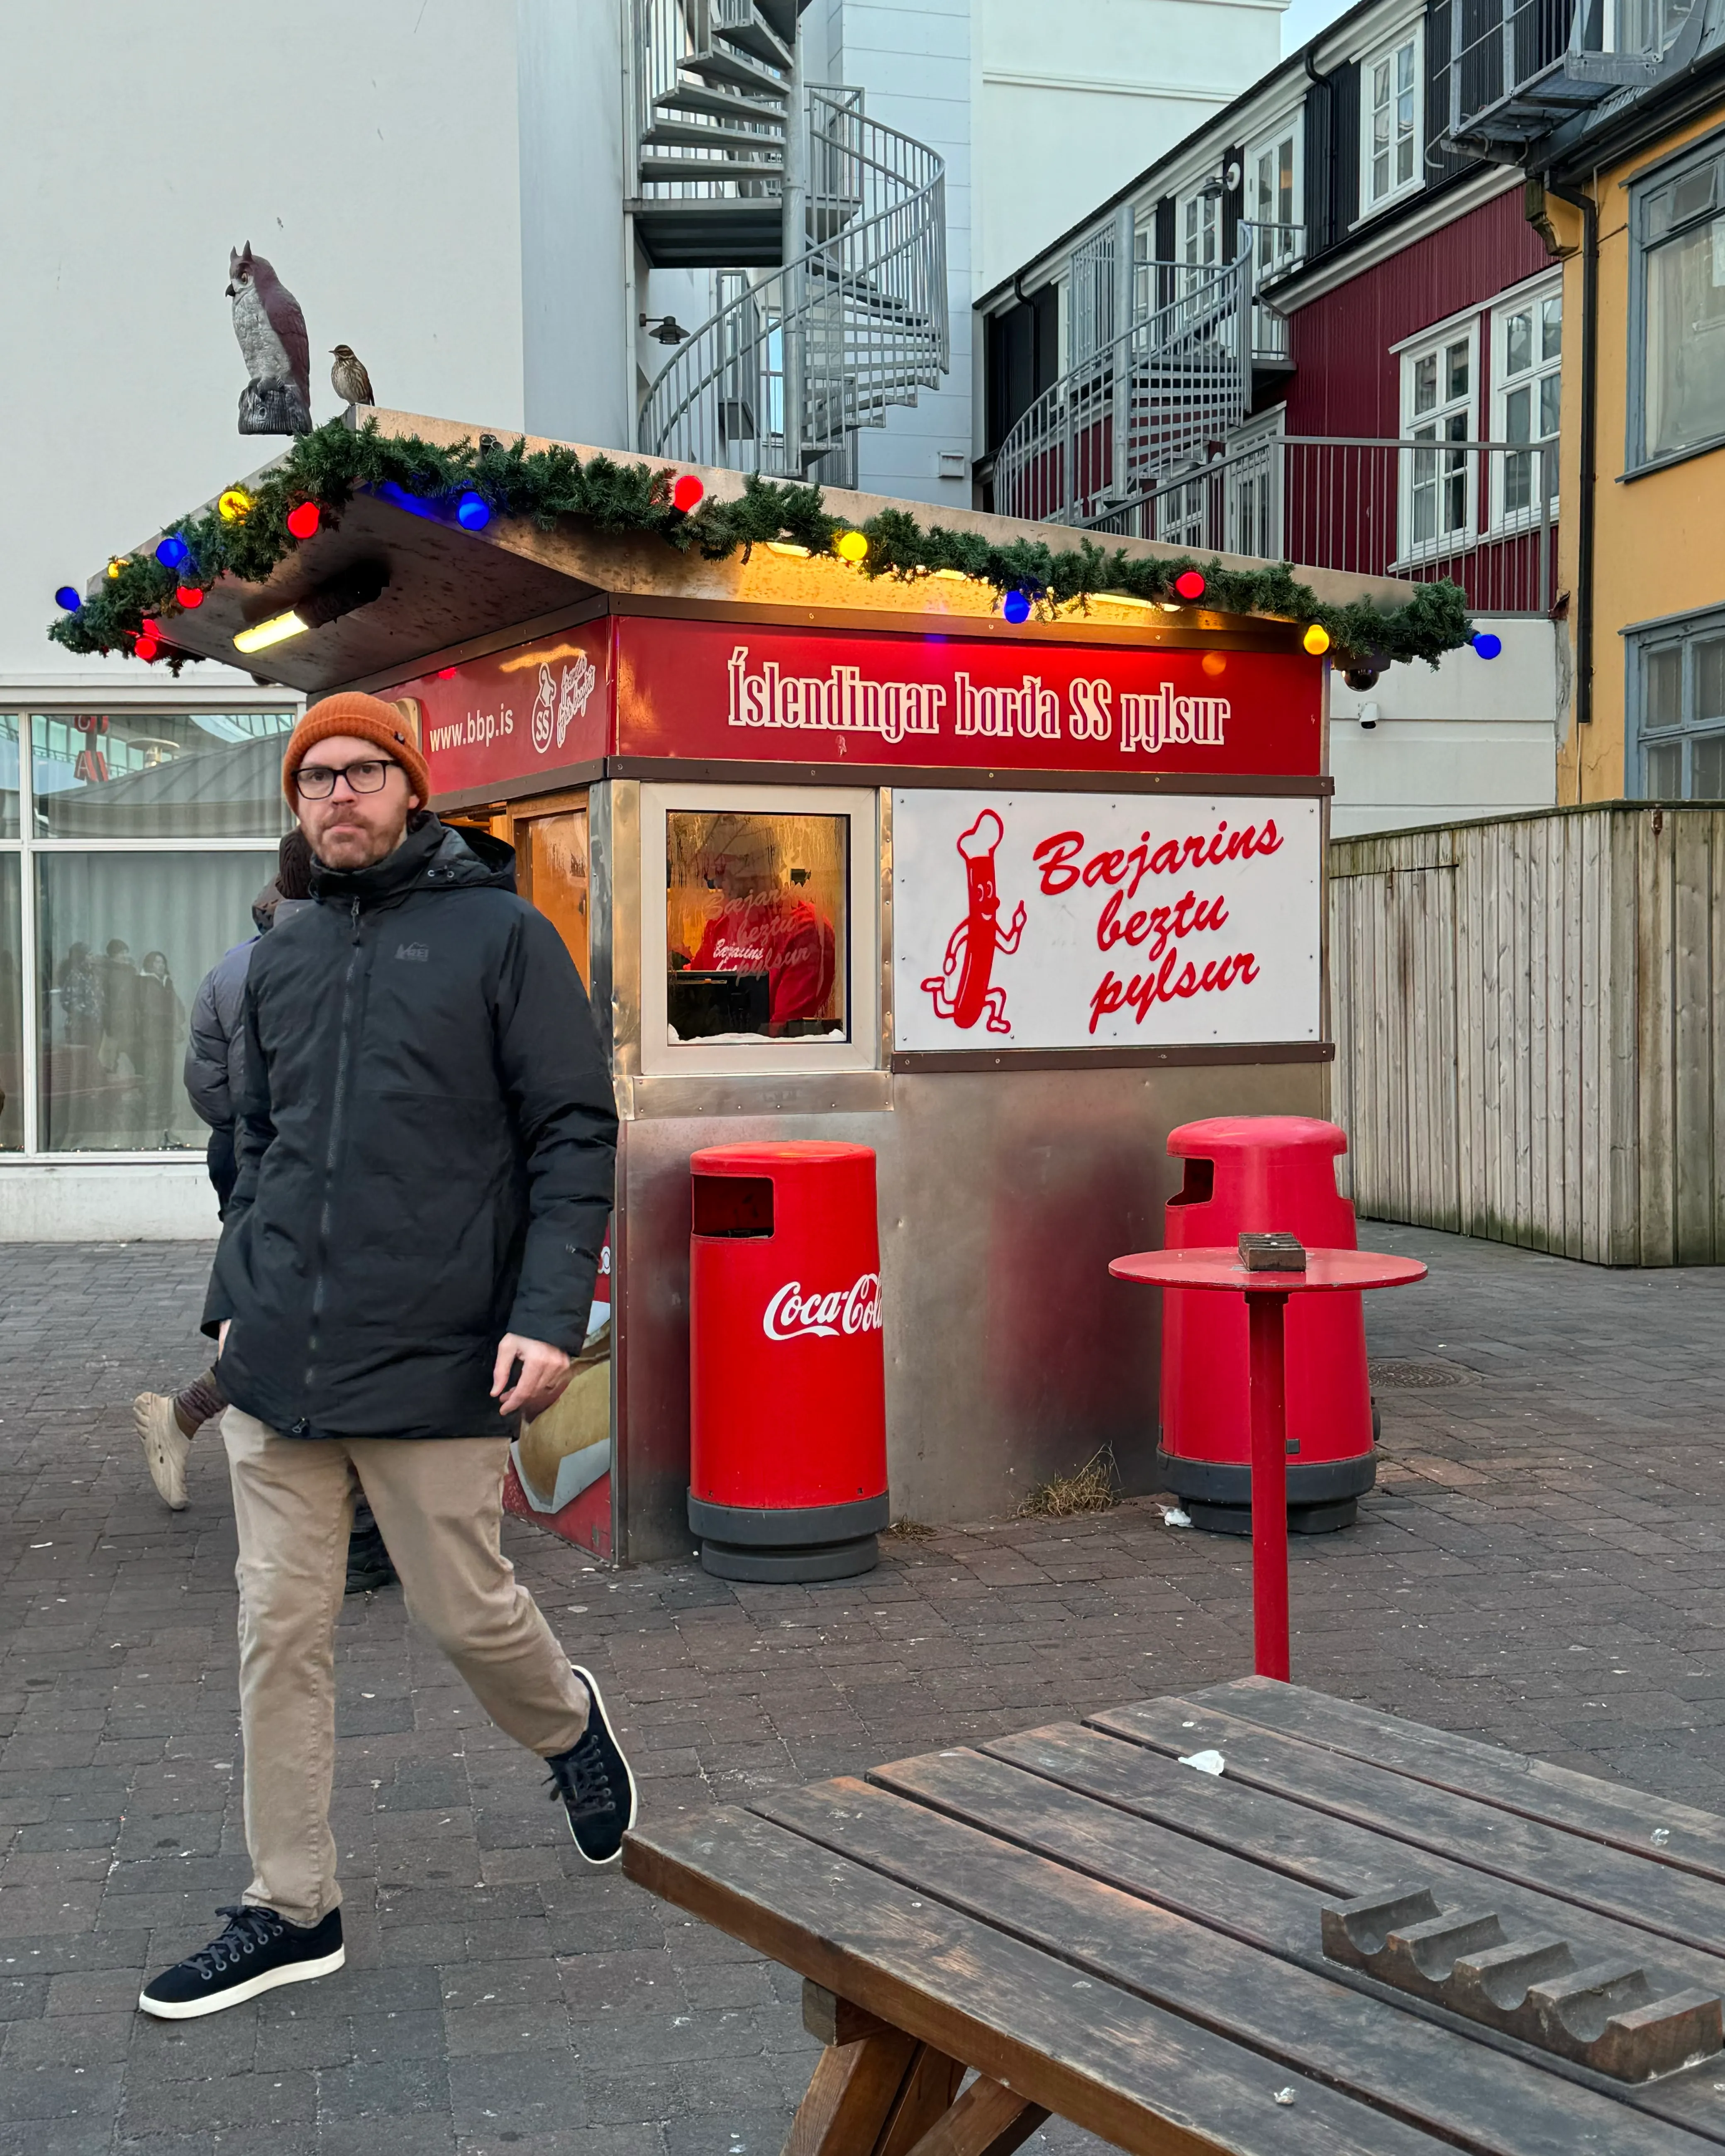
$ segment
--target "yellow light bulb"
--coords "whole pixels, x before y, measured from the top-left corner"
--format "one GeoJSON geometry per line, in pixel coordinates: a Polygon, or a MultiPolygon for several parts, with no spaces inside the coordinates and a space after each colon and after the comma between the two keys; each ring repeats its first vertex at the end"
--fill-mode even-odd
{"type": "Polygon", "coordinates": [[[1314,623],[1307,629],[1302,639],[1304,649],[1313,656],[1321,655],[1329,649],[1331,641],[1328,633],[1320,625],[1314,623]]]}
{"type": "Polygon", "coordinates": [[[251,496],[243,489],[236,487],[224,490],[218,499],[218,513],[223,521],[240,521],[246,518],[252,506],[251,496]]]}
{"type": "Polygon", "coordinates": [[[106,574],[110,580],[117,579],[121,575],[124,564],[121,557],[110,557],[107,565],[106,574]]]}
{"type": "Polygon", "coordinates": [[[834,542],[835,552],[842,559],[854,565],[860,564],[867,557],[870,543],[860,531],[851,530],[840,533],[834,542]]]}

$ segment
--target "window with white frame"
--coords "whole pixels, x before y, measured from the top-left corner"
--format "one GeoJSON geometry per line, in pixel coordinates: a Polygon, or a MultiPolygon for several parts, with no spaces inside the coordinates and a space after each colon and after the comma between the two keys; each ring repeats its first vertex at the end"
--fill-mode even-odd
{"type": "Polygon", "coordinates": [[[180,1079],[191,1005],[203,976],[224,952],[254,932],[250,903],[276,871],[276,843],[288,820],[279,780],[283,738],[295,720],[291,710],[97,709],[0,712],[0,1153],[131,1155],[202,1152],[208,1132],[193,1113],[180,1079]]]}
{"type": "Polygon", "coordinates": [[[1716,609],[1633,634],[1628,640],[1630,707],[1634,732],[1625,771],[1629,783],[1644,798],[1725,801],[1725,613],[1716,609]]]}
{"type": "Polygon", "coordinates": [[[1217,274],[1221,260],[1221,193],[1213,184],[1177,203],[1177,243],[1183,270],[1181,280],[1183,295],[1200,290],[1217,274]]]}
{"type": "Polygon", "coordinates": [[[1362,64],[1360,73],[1362,141],[1360,196],[1362,212],[1370,212],[1418,182],[1420,168],[1420,32],[1416,26],[1362,64]]]}
{"type": "Polygon", "coordinates": [[[1405,349],[1402,354],[1399,553],[1403,558],[1416,558],[1452,549],[1471,534],[1475,523],[1475,459],[1465,445],[1474,441],[1476,324],[1471,321],[1435,336],[1430,343],[1405,349]]]}
{"type": "Polygon", "coordinates": [[[1562,302],[1560,281],[1515,296],[1494,308],[1491,321],[1492,440],[1529,447],[1493,453],[1493,521],[1498,527],[1539,518],[1542,479],[1551,506],[1555,508],[1557,491],[1556,443],[1559,428],[1561,385],[1562,302]]]}
{"type": "Polygon", "coordinates": [[[1630,470],[1725,441],[1725,157],[1716,135],[1695,153],[1662,170],[1656,182],[1630,190],[1630,370],[1628,460],[1630,470]]]}
{"type": "Polygon", "coordinates": [[[1271,275],[1290,267],[1304,256],[1304,225],[1300,215],[1301,179],[1301,131],[1298,115],[1291,116],[1248,152],[1245,162],[1245,215],[1253,228],[1256,264],[1260,276],[1271,275]]]}

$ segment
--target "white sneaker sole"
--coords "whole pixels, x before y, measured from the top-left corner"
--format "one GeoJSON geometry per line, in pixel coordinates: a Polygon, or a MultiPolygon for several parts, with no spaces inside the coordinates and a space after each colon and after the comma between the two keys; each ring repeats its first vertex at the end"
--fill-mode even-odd
{"type": "Polygon", "coordinates": [[[191,1441],[179,1430],[174,1419],[171,1397],[141,1394],[133,1400],[134,1425],[143,1450],[151,1481],[162,1502],[174,1511],[187,1509],[188,1501],[185,1486],[185,1466],[191,1441]]]}
{"type": "MultiPolygon", "coordinates": [[[[613,1743],[618,1742],[605,1707],[603,1695],[593,1676],[586,1667],[571,1663],[572,1670],[588,1688],[593,1707],[605,1721],[607,1727],[612,1729],[613,1743]]],[[[624,1829],[625,1834],[635,1825],[638,1810],[638,1789],[632,1770],[619,1742],[617,1749],[623,1760],[629,1788],[629,1812],[624,1829]]],[[[570,1822],[571,1836],[583,1861],[594,1869],[611,1869],[621,1863],[621,1850],[610,1858],[597,1859],[588,1856],[574,1835],[573,1823],[570,1822]]]]}
{"type": "Polygon", "coordinates": [[[153,2017],[171,2020],[198,2018],[227,2010],[279,1986],[315,1979],[338,1971],[345,1964],[345,1947],[338,1947],[332,1954],[314,1960],[285,1964],[205,1999],[177,2002],[154,2000],[141,1992],[137,2004],[140,2010],[153,2017]]]}

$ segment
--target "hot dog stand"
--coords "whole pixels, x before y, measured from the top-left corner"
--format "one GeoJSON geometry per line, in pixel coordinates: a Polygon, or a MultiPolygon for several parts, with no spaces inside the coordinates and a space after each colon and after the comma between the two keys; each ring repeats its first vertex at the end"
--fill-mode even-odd
{"type": "MultiPolygon", "coordinates": [[[[511,843],[521,891],[557,924],[584,978],[610,1055],[622,1126],[608,1280],[571,1394],[521,1442],[510,1502],[598,1553],[637,1561],[687,1553],[690,1157],[700,1147],[793,1137],[859,1142],[878,1156],[880,1279],[777,1282],[778,1317],[872,1304],[884,1328],[893,1511],[928,1522],[988,1516],[1111,1445],[1127,1489],[1154,1486],[1158,1340],[1138,1302],[1106,1273],[1113,1255],[1159,1242],[1168,1130],[1203,1115],[1325,1110],[1322,865],[1326,819],[1326,669],[1291,622],[1097,598],[1085,612],[1007,623],[993,590],[956,577],[870,580],[841,562],[768,550],[715,563],[635,536],[500,520],[479,536],[367,497],[281,570],[339,578],[370,558],[388,572],[374,601],[254,662],[310,695],[359,686],[398,702],[429,754],[439,813],[511,843]]],[[[218,585],[180,639],[223,656],[237,614],[218,585]]],[[[860,523],[883,504],[829,493],[829,506],[860,523]]],[[[439,423],[383,413],[381,422],[437,439],[439,423]]],[[[1334,578],[1338,597],[1398,588],[1334,578]]],[[[245,593],[246,619],[282,601],[245,593]]]]}

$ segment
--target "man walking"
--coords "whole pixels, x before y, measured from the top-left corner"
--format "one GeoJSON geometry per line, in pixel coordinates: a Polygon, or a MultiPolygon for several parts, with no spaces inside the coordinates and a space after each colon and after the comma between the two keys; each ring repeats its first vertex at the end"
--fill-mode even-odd
{"type": "Polygon", "coordinates": [[[447,829],[424,811],[429,773],[392,706],[349,692],[308,710],[288,743],[283,782],[313,851],[315,906],[260,942],[248,973],[235,1183],[203,1327],[219,1340],[217,1373],[233,1404],[223,1421],[238,1519],[245,1825],[254,1876],[220,1937],[146,1986],[140,2007],[164,2018],[191,2018],[339,1968],[344,1958],[329,1808],[334,1758],[333,1638],[355,1476],[372,1503],[416,1618],[431,1631],[499,1727],[545,1758],[580,1854],[593,1865],[614,1863],[635,1810],[635,1788],[589,1672],[571,1666],[499,1548],[501,1479],[514,1416],[542,1412],[561,1393],[582,1340],[611,1200],[616,1124],[608,1075],[575,966],[548,921],[514,896],[506,849],[447,829]]]}

